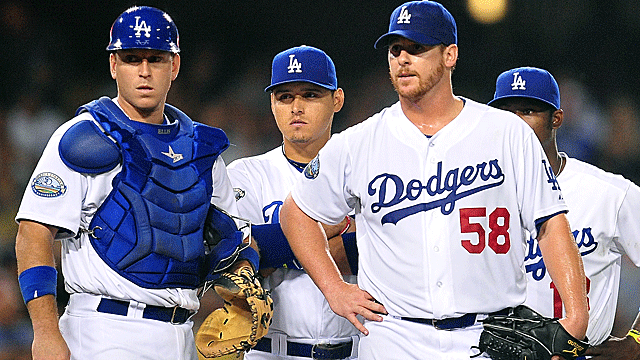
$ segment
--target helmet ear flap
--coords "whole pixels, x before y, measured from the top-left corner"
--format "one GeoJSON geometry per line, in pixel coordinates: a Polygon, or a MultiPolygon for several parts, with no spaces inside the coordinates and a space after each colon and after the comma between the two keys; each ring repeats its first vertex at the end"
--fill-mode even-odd
{"type": "Polygon", "coordinates": [[[152,49],[170,52],[175,54],[179,53],[179,37],[177,27],[169,15],[165,12],[156,8],[147,6],[135,6],[128,9],[119,16],[112,25],[110,32],[110,43],[105,50],[112,51],[127,49],[152,49]]]}

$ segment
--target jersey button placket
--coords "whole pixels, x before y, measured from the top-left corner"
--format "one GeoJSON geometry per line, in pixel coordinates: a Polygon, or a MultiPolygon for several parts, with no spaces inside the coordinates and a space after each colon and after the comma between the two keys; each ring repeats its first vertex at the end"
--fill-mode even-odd
{"type": "MultiPolygon", "coordinates": [[[[430,225],[434,218],[436,209],[425,212],[422,216],[424,223],[423,228],[425,233],[424,235],[425,263],[423,268],[425,273],[426,294],[426,298],[433,306],[430,311],[436,313],[440,306],[437,305],[442,284],[439,278],[438,272],[433,270],[439,267],[440,248],[437,242],[441,240],[438,235],[429,231],[430,225]]],[[[439,157],[435,148],[435,143],[431,137],[425,150],[427,154],[423,178],[423,184],[426,185],[429,179],[437,173],[437,165],[439,157]]],[[[437,199],[438,194],[431,195],[426,188],[423,196],[423,202],[428,203],[437,199]]]]}
{"type": "MultiPolygon", "coordinates": [[[[428,257],[428,263],[425,267],[428,271],[429,286],[432,311],[435,317],[448,311],[447,304],[451,304],[453,300],[453,295],[450,290],[451,282],[450,273],[450,269],[443,259],[450,256],[447,246],[445,232],[446,224],[434,224],[433,221],[449,221],[442,218],[441,209],[438,207],[426,212],[425,221],[425,229],[433,229],[434,225],[438,230],[426,232],[431,235],[426,245],[428,257]]],[[[428,161],[426,165],[424,183],[427,184],[430,178],[438,173],[438,164],[441,163],[442,167],[446,167],[445,157],[440,153],[439,148],[436,143],[437,134],[429,140],[427,149],[428,157],[428,161]]],[[[431,195],[427,191],[425,202],[431,202],[443,198],[448,193],[435,194],[431,195]]]]}
{"type": "MultiPolygon", "coordinates": [[[[430,267],[430,238],[428,230],[429,216],[428,212],[420,214],[420,219],[422,220],[421,233],[418,238],[422,240],[423,258],[422,270],[423,276],[424,291],[423,298],[426,305],[432,302],[431,280],[429,276],[430,272],[429,265],[430,267]]],[[[435,159],[430,152],[430,139],[426,138],[422,138],[427,140],[426,146],[421,143],[424,154],[424,163],[422,171],[422,182],[424,187],[429,177],[435,159]]],[[[425,188],[421,193],[420,200],[424,203],[430,201],[430,196],[425,188]]]]}

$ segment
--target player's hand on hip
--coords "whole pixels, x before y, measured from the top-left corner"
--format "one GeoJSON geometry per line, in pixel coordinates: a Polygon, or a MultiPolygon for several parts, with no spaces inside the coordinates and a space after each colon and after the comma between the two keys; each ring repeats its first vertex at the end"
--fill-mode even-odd
{"type": "Polygon", "coordinates": [[[32,345],[32,360],[70,360],[70,351],[65,341],[59,332],[54,332],[43,336],[39,336],[34,333],[34,339],[32,345]]]}
{"type": "Polygon", "coordinates": [[[368,331],[358,319],[356,315],[360,315],[368,320],[375,321],[383,321],[381,314],[388,314],[383,305],[378,302],[367,292],[360,289],[357,285],[344,282],[340,282],[329,292],[325,295],[332,310],[337,314],[346,318],[360,331],[365,335],[368,335],[368,331]]]}
{"type": "Polygon", "coordinates": [[[609,339],[599,345],[591,347],[586,351],[585,355],[589,355],[591,359],[624,360],[640,360],[640,345],[632,337],[628,336],[624,338],[619,338],[611,336],[609,339]]]}

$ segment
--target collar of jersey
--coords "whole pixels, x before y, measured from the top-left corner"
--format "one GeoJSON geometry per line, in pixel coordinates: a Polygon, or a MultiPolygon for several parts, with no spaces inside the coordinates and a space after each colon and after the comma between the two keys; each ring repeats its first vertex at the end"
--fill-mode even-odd
{"type": "Polygon", "coordinates": [[[288,158],[285,153],[284,150],[284,141],[281,146],[282,151],[283,155],[287,160],[298,172],[302,173],[307,164],[308,163],[303,163],[294,161],[288,158]]]}

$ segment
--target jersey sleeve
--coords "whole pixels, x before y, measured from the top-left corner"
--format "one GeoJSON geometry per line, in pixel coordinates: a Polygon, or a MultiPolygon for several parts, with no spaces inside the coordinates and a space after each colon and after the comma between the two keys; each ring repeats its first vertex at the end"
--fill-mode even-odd
{"type": "Polygon", "coordinates": [[[522,161],[516,166],[518,177],[517,181],[518,193],[518,200],[521,211],[522,222],[533,238],[537,238],[540,226],[548,219],[560,213],[566,213],[568,209],[562,197],[561,190],[542,147],[532,131],[530,131],[522,146],[523,156],[517,156],[522,161]]]}
{"type": "MultiPolygon", "coordinates": [[[[213,190],[211,203],[226,211],[231,215],[238,217],[241,217],[238,211],[237,204],[236,204],[233,191],[225,163],[221,156],[218,156],[213,166],[212,172],[213,180],[213,190]]],[[[249,235],[249,229],[246,227],[236,219],[237,226],[242,229],[245,237],[249,235]]]]}
{"type": "Polygon", "coordinates": [[[228,176],[226,166],[223,159],[219,156],[214,163],[212,171],[213,181],[212,203],[222,209],[234,215],[237,215],[237,208],[234,199],[230,180],[228,176]]]}
{"type": "Polygon", "coordinates": [[[241,160],[237,160],[229,165],[228,172],[233,188],[238,209],[240,216],[250,219],[255,224],[265,223],[260,210],[261,206],[258,196],[258,191],[253,181],[255,174],[252,174],[247,167],[246,163],[241,160]]]}
{"type": "Polygon", "coordinates": [[[291,195],[300,209],[312,218],[325,224],[334,225],[341,222],[354,206],[354,197],[349,191],[349,183],[351,171],[351,165],[347,134],[342,133],[334,135],[320,151],[317,157],[309,163],[291,191],[291,195]]]}
{"type": "Polygon", "coordinates": [[[636,266],[640,266],[640,240],[639,236],[640,232],[640,187],[629,181],[629,186],[622,201],[618,211],[615,232],[614,234],[616,243],[620,245],[628,256],[636,266]]]}
{"type": "Polygon", "coordinates": [[[59,237],[75,236],[80,228],[82,217],[83,201],[87,191],[87,177],[72,170],[64,164],[60,157],[58,148],[61,137],[71,125],[76,122],[72,120],[64,124],[56,130],[49,140],[36,166],[25,191],[16,218],[17,222],[27,220],[53,226],[59,229],[59,237]]]}

